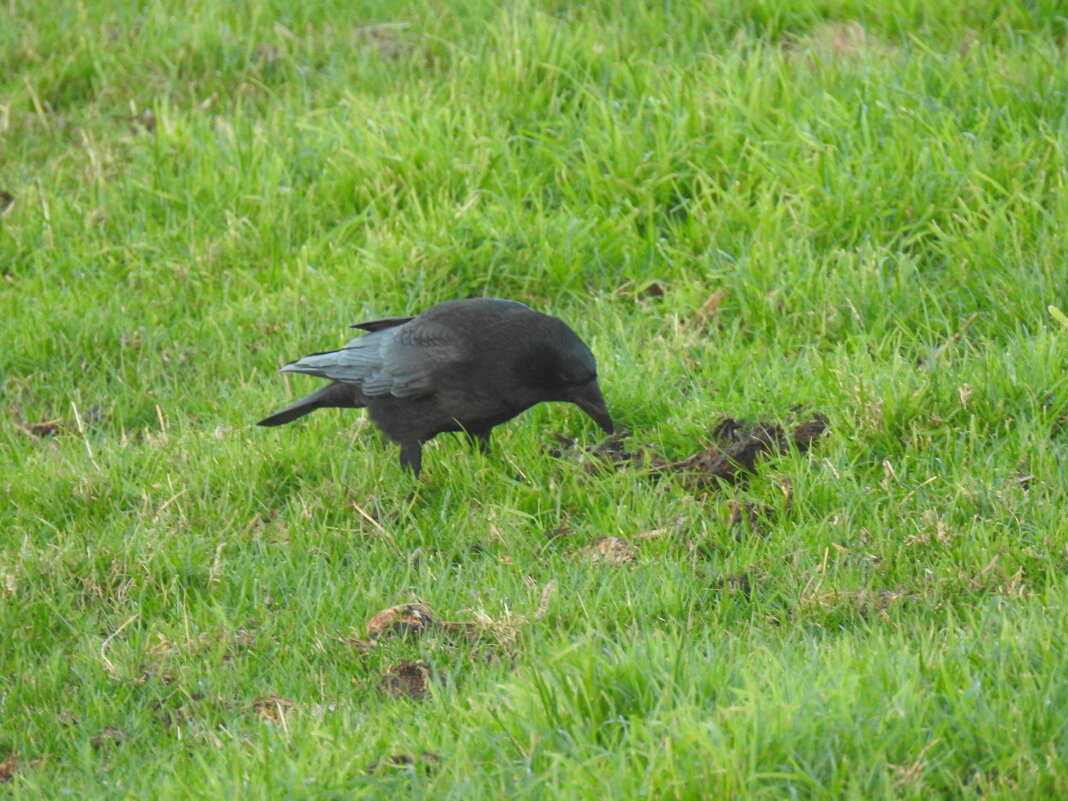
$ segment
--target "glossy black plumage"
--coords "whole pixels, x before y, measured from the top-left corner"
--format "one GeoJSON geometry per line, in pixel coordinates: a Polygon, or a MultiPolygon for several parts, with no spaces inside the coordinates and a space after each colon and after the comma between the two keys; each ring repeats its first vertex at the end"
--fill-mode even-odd
{"type": "Polygon", "coordinates": [[[595,358],[584,342],[564,322],[509,299],[481,298],[441,303],[416,316],[387,318],[352,326],[370,332],[349,342],[340,350],[307,356],[283,367],[283,371],[310,374],[333,381],[258,423],[265,426],[281,425],[323,407],[368,408],[371,420],[401,448],[401,464],[419,475],[422,444],[443,431],[464,431],[484,448],[488,446],[491,430],[541,401],[564,401],[576,404],[609,434],[613,424],[598,384],[595,358]]]}

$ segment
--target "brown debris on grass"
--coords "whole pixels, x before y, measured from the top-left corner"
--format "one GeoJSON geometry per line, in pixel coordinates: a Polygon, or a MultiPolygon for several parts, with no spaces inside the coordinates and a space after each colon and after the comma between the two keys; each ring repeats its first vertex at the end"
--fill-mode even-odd
{"type": "Polygon", "coordinates": [[[412,603],[393,606],[385,609],[374,615],[366,624],[366,629],[371,640],[375,641],[385,634],[390,634],[396,636],[409,636],[422,634],[436,624],[431,611],[426,605],[419,603],[412,603]]]}
{"type": "Polygon", "coordinates": [[[13,751],[6,756],[3,760],[0,760],[0,784],[9,782],[16,774],[18,767],[20,755],[19,751],[13,751]]]}
{"type": "Polygon", "coordinates": [[[727,295],[727,290],[724,288],[720,288],[711,293],[694,316],[693,321],[694,327],[698,332],[702,332],[708,327],[709,323],[715,319],[718,314],[719,308],[727,295]]]}
{"type": "MultiPolygon", "coordinates": [[[[622,442],[625,432],[608,437],[592,450],[577,449],[575,458],[592,471],[608,466],[642,465],[656,474],[683,473],[699,488],[714,483],[734,485],[757,472],[758,457],[777,453],[793,447],[804,453],[824,434],[829,425],[828,417],[819,412],[810,419],[788,430],[781,425],[765,422],[750,425],[732,418],[725,418],[712,430],[712,438],[717,442],[683,460],[669,461],[654,452],[651,446],[646,445],[635,451],[627,451],[622,442]]],[[[551,450],[553,456],[561,457],[574,449],[575,440],[559,434],[553,434],[562,447],[551,450]]]]}
{"type": "Polygon", "coordinates": [[[409,697],[415,699],[423,698],[428,693],[431,679],[431,668],[424,660],[417,660],[398,663],[390,666],[380,680],[379,687],[383,692],[394,697],[409,697]]]}
{"type": "Polygon", "coordinates": [[[625,540],[619,537],[601,537],[590,545],[582,549],[582,553],[591,561],[612,564],[621,564],[634,561],[637,556],[636,548],[625,540]]]}
{"type": "MultiPolygon", "coordinates": [[[[369,640],[341,637],[337,640],[354,648],[362,655],[366,655],[389,639],[418,637],[431,633],[437,636],[430,645],[454,646],[462,644],[475,645],[485,644],[500,645],[515,638],[513,632],[508,634],[510,627],[506,621],[493,619],[482,613],[476,613],[476,620],[456,621],[437,620],[429,607],[421,603],[410,603],[390,607],[374,615],[366,625],[369,636],[369,640]]],[[[519,618],[525,626],[527,619],[519,618]]]]}
{"type": "Polygon", "coordinates": [[[872,613],[876,613],[885,620],[889,620],[888,609],[907,597],[907,593],[900,590],[877,589],[835,590],[820,593],[817,586],[815,591],[803,590],[799,600],[799,609],[804,612],[817,611],[845,611],[852,612],[866,618],[872,613]]]}
{"type": "MultiPolygon", "coordinates": [[[[70,423],[65,418],[58,417],[31,422],[23,419],[23,408],[21,402],[15,401],[8,405],[6,411],[14,426],[23,433],[35,439],[44,439],[59,435],[76,433],[84,437],[86,426],[101,423],[105,414],[99,405],[94,404],[82,412],[72,403],[74,418],[70,423]]],[[[27,395],[28,391],[25,386],[19,386],[21,395],[27,395]]]]}
{"type": "Polygon", "coordinates": [[[724,444],[711,446],[686,459],[669,464],[664,470],[691,474],[696,482],[700,484],[715,481],[733,485],[748,475],[756,473],[757,458],[763,454],[769,454],[787,449],[792,446],[804,452],[823,434],[829,424],[825,415],[817,414],[811,419],[787,431],[780,425],[762,422],[750,427],[739,421],[729,418],[721,422],[713,432],[713,436],[724,444]]]}
{"type": "Polygon", "coordinates": [[[60,417],[55,419],[33,423],[16,422],[16,426],[24,433],[35,438],[41,439],[53,436],[59,433],[64,426],[64,420],[60,417]]]}
{"type": "Polygon", "coordinates": [[[275,695],[259,697],[246,709],[250,709],[265,720],[276,723],[284,722],[286,711],[295,709],[297,705],[294,701],[275,695]]]}
{"type": "Polygon", "coordinates": [[[657,281],[651,281],[643,286],[639,291],[640,295],[647,298],[661,298],[666,294],[666,290],[663,284],[657,281]]]}
{"type": "Polygon", "coordinates": [[[16,774],[36,767],[40,765],[53,755],[49,754],[29,760],[23,759],[19,751],[13,751],[0,761],[0,785],[10,782],[14,778],[16,774]]]}
{"type": "MultiPolygon", "coordinates": [[[[421,646],[430,651],[458,649],[469,659],[487,661],[511,657],[519,633],[530,624],[527,616],[511,613],[496,619],[478,610],[474,611],[475,620],[457,621],[436,620],[428,607],[419,602],[391,607],[375,615],[367,625],[371,638],[367,641],[339,638],[341,642],[354,647],[364,656],[373,649],[390,647],[387,642],[391,637],[427,637],[421,646]]],[[[430,666],[423,660],[393,663],[378,681],[379,690],[396,697],[422,698],[427,692],[433,676],[430,666]]],[[[543,613],[542,605],[548,604],[549,587],[543,591],[538,613],[543,613]]],[[[444,673],[438,671],[439,678],[444,680],[444,673]]]]}

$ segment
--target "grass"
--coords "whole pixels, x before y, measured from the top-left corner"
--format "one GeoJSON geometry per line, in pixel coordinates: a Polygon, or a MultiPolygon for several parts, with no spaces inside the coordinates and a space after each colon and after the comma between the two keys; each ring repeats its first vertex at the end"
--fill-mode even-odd
{"type": "Polygon", "coordinates": [[[435,798],[1040,799],[1068,796],[1068,514],[1068,330],[1047,308],[1068,309],[1068,74],[1061,68],[1068,25],[1058,2],[988,2],[966,9],[932,0],[651,3],[225,3],[9,2],[0,25],[0,382],[0,796],[15,798],[435,798]],[[590,473],[571,455],[553,456],[555,430],[595,444],[598,432],[576,409],[543,405],[501,429],[489,458],[446,436],[427,447],[424,480],[413,481],[359,413],[322,413],[280,430],[252,424],[315,382],[274,372],[286,360],[344,342],[348,324],[482,293],[516,298],[568,319],[599,355],[604,391],[630,442],[679,460],[708,445],[719,418],[786,421],[824,412],[832,427],[810,453],[781,453],[739,490],[698,490],[681,475],[658,479],[640,466],[590,473]],[[441,630],[368,644],[364,625],[379,609],[420,599],[442,620],[472,622],[477,639],[441,630]],[[389,666],[422,659],[433,679],[423,698],[394,698],[379,688],[389,666]],[[606,535],[626,540],[635,559],[619,564],[591,559],[588,547],[606,535]],[[729,525],[733,500],[757,504],[755,527],[729,525]]]}

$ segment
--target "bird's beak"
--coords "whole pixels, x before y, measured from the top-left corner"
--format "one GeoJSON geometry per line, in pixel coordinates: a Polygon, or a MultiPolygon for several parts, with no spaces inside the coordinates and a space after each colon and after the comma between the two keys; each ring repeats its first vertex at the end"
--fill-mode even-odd
{"type": "Polygon", "coordinates": [[[572,394],[569,400],[576,405],[596,422],[599,427],[609,434],[613,433],[614,427],[609,411],[596,379],[576,389],[572,394]]]}

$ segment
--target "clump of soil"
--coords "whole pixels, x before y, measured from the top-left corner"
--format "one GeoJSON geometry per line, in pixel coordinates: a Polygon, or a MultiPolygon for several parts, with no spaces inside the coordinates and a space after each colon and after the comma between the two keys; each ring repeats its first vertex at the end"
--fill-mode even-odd
{"type": "Polygon", "coordinates": [[[807,451],[830,425],[825,415],[817,414],[812,418],[788,430],[781,425],[765,422],[749,426],[743,422],[730,418],[723,420],[712,433],[717,442],[685,459],[665,465],[661,470],[665,472],[680,472],[688,474],[699,484],[714,482],[734,484],[757,472],[758,458],[764,455],[773,455],[792,447],[801,452],[807,451]]]}
{"type": "Polygon", "coordinates": [[[379,682],[379,688],[384,692],[395,697],[407,697],[415,699],[423,698],[428,692],[432,675],[430,666],[423,660],[401,662],[390,666],[379,682]]]}
{"type": "Polygon", "coordinates": [[[592,449],[575,449],[575,439],[554,434],[561,447],[550,451],[556,457],[571,456],[594,472],[605,467],[643,466],[655,474],[681,473],[698,487],[714,484],[733,485],[756,473],[762,457],[769,457],[792,448],[802,452],[807,451],[827,430],[829,422],[825,415],[818,413],[807,420],[790,428],[771,422],[748,423],[732,418],[724,418],[712,431],[713,443],[682,460],[670,460],[661,455],[650,445],[639,446],[634,450],[627,450],[623,444],[624,434],[613,435],[592,449]]]}
{"type": "Polygon", "coordinates": [[[411,636],[421,634],[436,624],[431,611],[425,604],[413,603],[394,606],[384,609],[373,616],[365,626],[372,641],[384,635],[389,634],[396,636],[411,636]]]}

